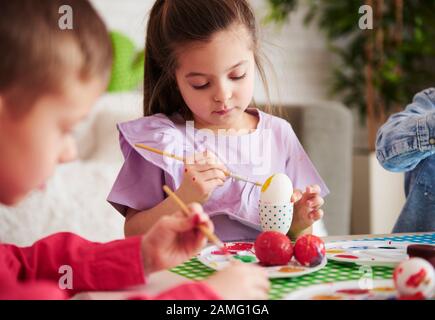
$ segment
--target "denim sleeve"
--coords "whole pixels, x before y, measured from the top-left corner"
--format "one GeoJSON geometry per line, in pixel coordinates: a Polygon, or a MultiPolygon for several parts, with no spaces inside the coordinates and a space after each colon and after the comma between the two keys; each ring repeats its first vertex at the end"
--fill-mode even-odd
{"type": "Polygon", "coordinates": [[[376,156],[381,165],[386,169],[395,172],[409,171],[415,168],[419,162],[435,153],[435,88],[429,88],[415,95],[412,103],[408,105],[404,111],[392,115],[384,125],[379,130],[377,134],[376,145],[376,156]]]}

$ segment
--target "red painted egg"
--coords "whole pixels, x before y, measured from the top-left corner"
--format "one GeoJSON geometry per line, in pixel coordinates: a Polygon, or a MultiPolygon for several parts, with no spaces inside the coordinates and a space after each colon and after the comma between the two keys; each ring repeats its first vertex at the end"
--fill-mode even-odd
{"type": "Polygon", "coordinates": [[[279,232],[273,231],[265,231],[260,234],[257,238],[254,245],[256,255],[259,260],[262,264],[266,266],[285,265],[291,260],[293,254],[293,250],[291,242],[289,238],[285,235],[279,232]]]}
{"type": "Polygon", "coordinates": [[[294,248],[294,254],[296,259],[301,265],[309,267],[313,267],[319,265],[323,260],[325,256],[325,245],[322,239],[316,236],[312,235],[304,235],[299,237],[296,241],[294,248]]]}

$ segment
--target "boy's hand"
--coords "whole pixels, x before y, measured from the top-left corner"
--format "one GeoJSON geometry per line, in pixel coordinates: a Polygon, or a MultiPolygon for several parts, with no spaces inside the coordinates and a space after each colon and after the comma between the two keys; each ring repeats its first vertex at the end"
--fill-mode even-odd
{"type": "Polygon", "coordinates": [[[191,215],[187,218],[180,210],[172,215],[163,216],[155,224],[143,237],[142,242],[142,252],[145,274],[148,274],[156,271],[173,267],[189,259],[194,255],[206,244],[207,240],[203,233],[196,227],[201,223],[213,231],[214,227],[208,215],[204,214],[201,204],[193,203],[189,207],[191,215]]]}
{"type": "Polygon", "coordinates": [[[184,202],[188,203],[195,202],[204,203],[210,196],[214,189],[224,184],[227,178],[225,174],[227,170],[226,168],[213,153],[205,151],[207,152],[195,154],[195,156],[189,157],[186,161],[184,170],[185,170],[182,183],[176,193],[184,202]]]}
{"type": "Polygon", "coordinates": [[[228,267],[215,273],[203,282],[208,285],[219,295],[226,300],[242,299],[253,300],[267,299],[270,286],[270,284],[267,273],[262,267],[255,265],[239,262],[235,262],[228,267]]]}
{"type": "Polygon", "coordinates": [[[289,232],[293,239],[294,238],[303,233],[306,229],[311,227],[314,222],[321,219],[324,213],[321,207],[324,203],[324,199],[320,195],[321,188],[317,185],[308,186],[303,194],[300,190],[295,190],[292,196],[290,201],[294,203],[294,213],[291,227],[289,232]]]}

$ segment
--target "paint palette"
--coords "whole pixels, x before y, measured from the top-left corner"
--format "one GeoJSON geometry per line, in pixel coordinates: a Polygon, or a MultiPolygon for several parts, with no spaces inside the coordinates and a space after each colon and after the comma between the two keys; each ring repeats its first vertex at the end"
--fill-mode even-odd
{"type": "Polygon", "coordinates": [[[374,280],[370,283],[360,283],[360,280],[344,281],[314,285],[297,290],[284,297],[285,300],[392,300],[397,299],[397,292],[394,286],[393,280],[374,280]]]}
{"type": "MultiPolygon", "coordinates": [[[[323,268],[327,264],[327,259],[325,258],[320,265],[311,268],[300,265],[294,258],[286,265],[280,266],[263,266],[267,271],[270,278],[283,278],[298,277],[315,272],[323,268]]],[[[200,262],[209,267],[215,270],[220,270],[230,265],[228,259],[218,247],[214,246],[209,246],[200,252],[197,257],[200,262]]],[[[254,242],[234,242],[232,243],[226,243],[227,250],[234,258],[246,263],[253,263],[261,265],[255,255],[254,246],[254,242]]]]}
{"type": "Polygon", "coordinates": [[[359,265],[384,266],[394,267],[402,261],[408,259],[407,246],[413,243],[405,242],[379,241],[345,241],[343,242],[331,242],[325,244],[326,250],[326,255],[328,259],[339,262],[352,263],[359,265]]]}

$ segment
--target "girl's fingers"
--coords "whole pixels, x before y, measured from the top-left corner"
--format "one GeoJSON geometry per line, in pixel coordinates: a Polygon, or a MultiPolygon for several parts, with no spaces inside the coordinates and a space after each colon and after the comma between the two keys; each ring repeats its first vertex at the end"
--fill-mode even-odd
{"type": "Polygon", "coordinates": [[[291,202],[294,203],[298,201],[302,198],[303,194],[302,193],[299,189],[295,189],[291,197],[291,202]]]}
{"type": "Polygon", "coordinates": [[[211,191],[210,192],[214,190],[216,188],[220,186],[224,185],[225,182],[226,181],[219,178],[211,178],[213,179],[206,180],[205,183],[207,185],[207,189],[211,191]]]}
{"type": "Polygon", "coordinates": [[[212,164],[212,165],[221,163],[220,159],[212,152],[207,150],[203,151],[205,152],[195,154],[195,163],[198,164],[212,164]]]}
{"type": "Polygon", "coordinates": [[[206,171],[201,172],[201,179],[204,181],[206,181],[214,179],[219,179],[223,181],[226,181],[227,177],[222,170],[217,169],[213,168],[206,171]]]}
{"type": "Polygon", "coordinates": [[[318,195],[317,195],[312,198],[308,200],[307,201],[307,206],[311,208],[316,210],[320,208],[324,203],[324,199],[318,195]]]}
{"type": "Polygon", "coordinates": [[[322,218],[324,214],[323,210],[321,209],[314,211],[309,214],[309,218],[314,221],[316,221],[322,219],[322,218]]]}
{"type": "Polygon", "coordinates": [[[322,191],[321,190],[320,186],[316,184],[317,185],[311,185],[306,188],[306,192],[304,193],[309,194],[318,194],[322,191]]]}
{"type": "Polygon", "coordinates": [[[227,171],[228,171],[225,166],[219,163],[215,163],[217,164],[212,164],[196,165],[195,167],[196,171],[201,172],[207,171],[215,169],[216,170],[218,170],[224,173],[227,171]]]}

